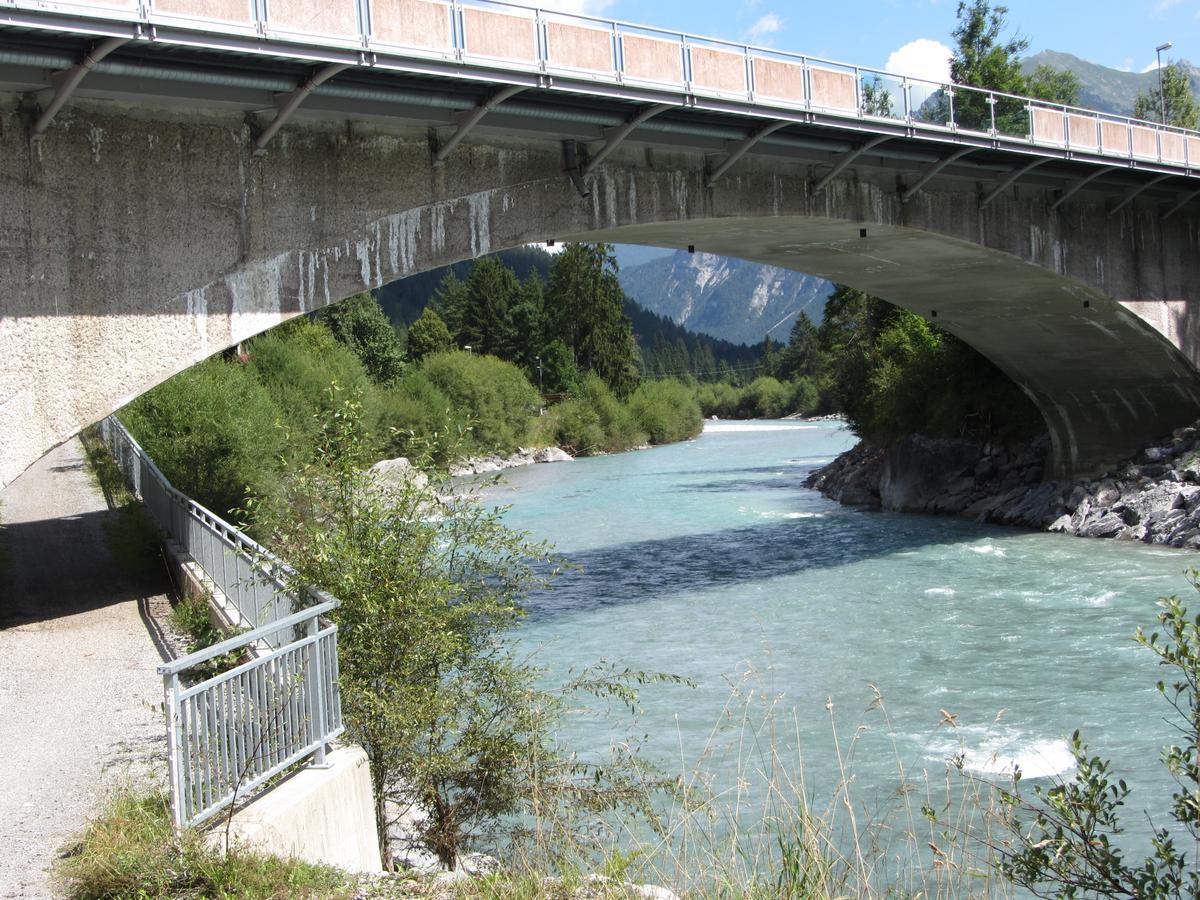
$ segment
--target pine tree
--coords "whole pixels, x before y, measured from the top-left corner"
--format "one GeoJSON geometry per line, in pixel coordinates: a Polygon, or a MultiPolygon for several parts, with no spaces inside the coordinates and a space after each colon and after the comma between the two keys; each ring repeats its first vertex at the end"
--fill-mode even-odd
{"type": "Polygon", "coordinates": [[[545,304],[546,336],[548,340],[559,340],[569,348],[580,371],[596,373],[617,395],[626,396],[637,385],[636,348],[630,321],[623,311],[625,297],[617,278],[617,264],[611,245],[571,243],[560,253],[550,273],[545,304]]]}

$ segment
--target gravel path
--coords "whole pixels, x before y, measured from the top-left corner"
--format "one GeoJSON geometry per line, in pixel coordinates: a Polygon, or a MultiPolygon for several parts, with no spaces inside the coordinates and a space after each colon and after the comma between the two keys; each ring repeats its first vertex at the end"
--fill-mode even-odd
{"type": "Polygon", "coordinates": [[[165,780],[161,682],[154,669],[162,659],[151,633],[166,607],[167,578],[133,577],[121,571],[108,551],[104,528],[115,516],[86,470],[82,445],[76,439],[48,454],[0,494],[0,704],[0,746],[7,760],[0,765],[0,898],[55,896],[48,869],[62,848],[94,812],[106,789],[127,780],[165,780]]]}

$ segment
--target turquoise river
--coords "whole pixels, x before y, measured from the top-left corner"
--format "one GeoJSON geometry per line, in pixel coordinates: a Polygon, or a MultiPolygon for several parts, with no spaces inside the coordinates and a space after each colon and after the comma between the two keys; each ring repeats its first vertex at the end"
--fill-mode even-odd
{"type": "MultiPolygon", "coordinates": [[[[630,730],[650,736],[644,752],[678,775],[703,771],[728,808],[721,815],[760,816],[768,782],[799,787],[817,811],[827,808],[840,780],[834,726],[859,821],[885,817],[898,806],[899,765],[911,780],[945,783],[948,759],[958,758],[967,774],[999,778],[1016,763],[1033,784],[1073,772],[1067,741],[1075,729],[1126,778],[1135,792],[1125,814],[1133,844],[1144,849],[1149,819],[1165,824],[1170,784],[1156,760],[1171,735],[1166,704],[1153,687],[1159,673],[1154,657],[1131,640],[1138,625],[1152,629],[1159,595],[1193,592],[1183,573],[1197,558],[1179,550],[973,524],[963,519],[869,512],[842,507],[801,486],[806,474],[853,444],[854,437],[840,425],[785,422],[712,422],[697,440],[639,452],[513,470],[488,497],[509,507],[507,522],[553,544],[582,569],[560,577],[554,589],[533,598],[519,638],[556,680],[596,660],[688,677],[697,687],[653,686],[643,689],[644,713],[630,730]]],[[[587,753],[598,752],[622,730],[611,719],[572,721],[567,740],[587,753]]]]}

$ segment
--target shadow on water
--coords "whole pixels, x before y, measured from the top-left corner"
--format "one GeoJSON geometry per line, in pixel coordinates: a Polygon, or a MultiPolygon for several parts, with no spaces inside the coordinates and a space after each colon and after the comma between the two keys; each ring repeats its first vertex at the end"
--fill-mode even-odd
{"type": "Polygon", "coordinates": [[[940,517],[840,509],[809,517],[777,520],[749,526],[621,544],[568,554],[567,559],[582,569],[565,572],[556,579],[550,589],[532,594],[526,604],[532,618],[644,601],[734,584],[792,575],[807,570],[841,566],[937,544],[968,541],[997,533],[998,528],[940,517]]]}

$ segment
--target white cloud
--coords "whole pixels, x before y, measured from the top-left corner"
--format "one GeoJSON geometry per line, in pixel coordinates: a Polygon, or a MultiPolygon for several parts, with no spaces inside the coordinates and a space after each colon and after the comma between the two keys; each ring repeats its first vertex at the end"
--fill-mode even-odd
{"type": "Polygon", "coordinates": [[[754,22],[746,32],[746,40],[753,42],[762,42],[767,36],[779,32],[783,26],[782,20],[774,13],[767,13],[754,22]]]}
{"type": "Polygon", "coordinates": [[[1120,71],[1128,72],[1132,72],[1133,68],[1133,57],[1126,57],[1122,65],[1118,67],[1120,71]]]}
{"type": "Polygon", "coordinates": [[[937,82],[945,82],[949,80],[951,51],[949,47],[936,40],[920,38],[903,45],[889,56],[884,67],[889,72],[937,82]]]}
{"type": "MultiPolygon", "coordinates": [[[[1139,71],[1142,73],[1146,73],[1154,71],[1159,68],[1159,64],[1157,60],[1151,62],[1144,67],[1139,71]]],[[[1167,65],[1167,62],[1162,65],[1167,65]]]]}

